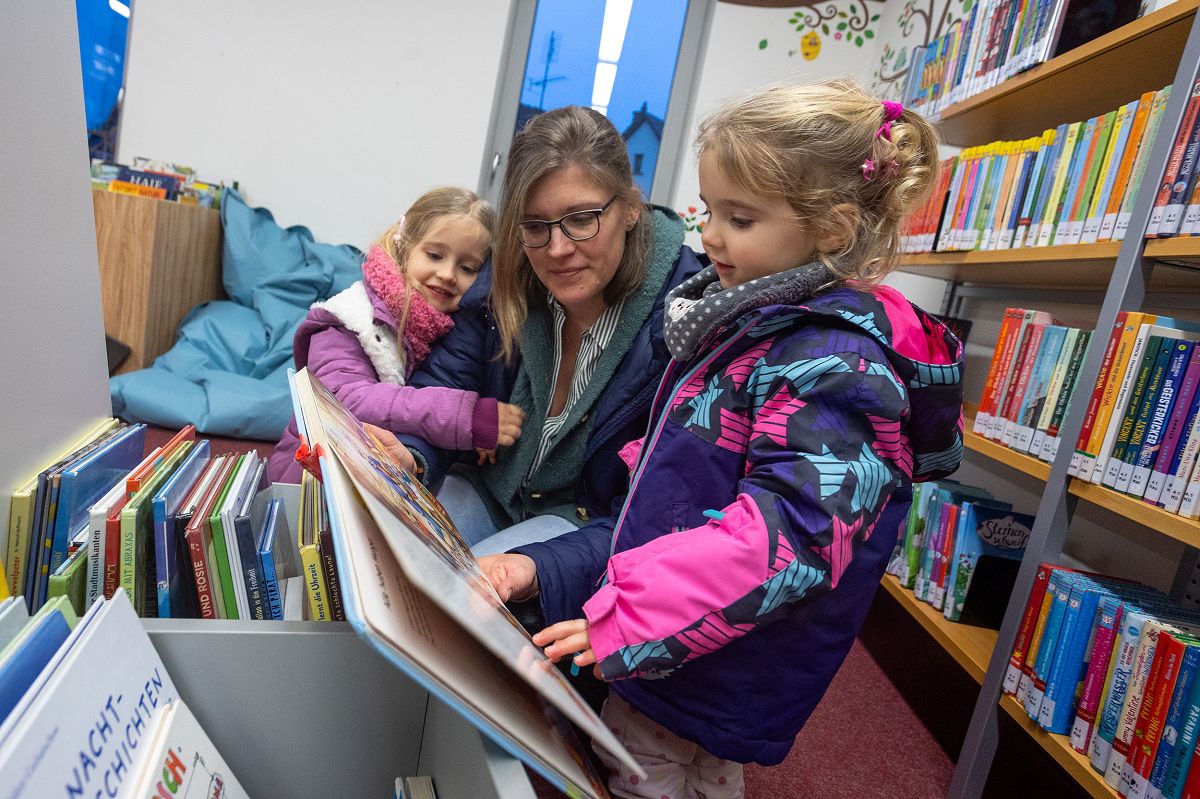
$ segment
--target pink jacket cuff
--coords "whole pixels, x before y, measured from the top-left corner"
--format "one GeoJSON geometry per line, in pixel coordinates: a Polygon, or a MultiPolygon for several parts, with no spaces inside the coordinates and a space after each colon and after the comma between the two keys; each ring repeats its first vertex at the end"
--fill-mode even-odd
{"type": "Polygon", "coordinates": [[[479,397],[476,402],[472,416],[472,437],[473,447],[486,450],[496,449],[498,437],[498,401],[494,398],[479,397]]]}

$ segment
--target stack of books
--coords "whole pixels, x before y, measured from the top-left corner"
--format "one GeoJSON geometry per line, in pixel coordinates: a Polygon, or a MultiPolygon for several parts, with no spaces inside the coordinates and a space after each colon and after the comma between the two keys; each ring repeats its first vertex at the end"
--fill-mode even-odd
{"type": "Polygon", "coordinates": [[[55,597],[65,597],[79,616],[101,597],[110,598],[122,588],[141,617],[248,619],[339,618],[340,604],[336,565],[331,556],[320,562],[321,514],[311,512],[302,521],[299,538],[292,538],[281,499],[263,485],[266,461],[253,452],[211,456],[209,441],[195,441],[195,427],[188,425],[161,447],[144,455],[146,428],[109,419],[96,427],[12,495],[4,587],[34,613],[55,597]],[[322,570],[320,616],[307,612],[299,563],[315,557],[322,570]]]}
{"type": "Polygon", "coordinates": [[[1200,470],[1195,469],[1200,441],[1200,326],[1161,316],[1137,312],[1121,312],[1109,333],[1099,376],[1089,398],[1085,418],[1070,466],[1070,473],[1079,479],[1106,486],[1190,519],[1200,517],[1200,470]]]}
{"type": "Polygon", "coordinates": [[[200,181],[191,167],[137,156],[131,166],[106,161],[92,160],[91,173],[93,189],[133,195],[178,202],[182,204],[210,208],[219,208],[223,182],[200,181]]]}
{"type": "Polygon", "coordinates": [[[907,525],[887,568],[887,573],[894,575],[903,587],[912,590],[916,598],[941,611],[947,620],[998,626],[1000,618],[988,609],[1003,611],[1033,524],[1032,516],[1013,512],[1009,504],[995,500],[986,490],[947,480],[915,484],[907,525]],[[977,573],[986,575],[982,581],[974,580],[977,573]],[[975,607],[982,612],[971,617],[975,607]]]}
{"type": "Polygon", "coordinates": [[[1200,753],[1196,752],[1200,699],[1200,614],[1179,606],[1158,591],[1136,583],[1042,563],[1025,608],[1004,678],[1004,691],[1017,699],[1031,719],[1048,732],[1070,736],[1070,746],[1090,759],[1090,763],[1122,797],[1200,797],[1200,753]]]}
{"type": "Polygon", "coordinates": [[[31,618],[23,602],[14,596],[0,603],[0,781],[9,799],[21,799],[60,795],[129,797],[197,795],[243,799],[248,796],[179,694],[122,589],[109,600],[99,599],[81,619],[63,598],[46,604],[31,618]]]}
{"type": "Polygon", "coordinates": [[[1049,463],[1058,451],[1060,428],[1075,392],[1081,367],[1092,336],[1092,331],[1055,324],[1047,312],[1008,307],[1005,313],[972,429],[974,433],[1049,463]]]}
{"type": "MultiPolygon", "coordinates": [[[[905,252],[989,250],[1120,241],[1127,232],[1133,204],[1170,91],[1168,86],[1090,120],[1063,124],[1036,137],[1020,141],[1000,141],[964,149],[957,156],[942,163],[942,175],[925,207],[913,215],[901,243],[905,252]]],[[[1200,222],[1200,206],[1195,215],[1200,222]]]]}
{"type": "Polygon", "coordinates": [[[968,15],[950,24],[945,33],[926,44],[914,47],[910,55],[908,75],[902,97],[904,104],[936,120],[944,109],[993,87],[1013,76],[1156,9],[1168,1],[1138,3],[1127,0],[1101,5],[1081,0],[982,0],[971,5],[968,15]]]}

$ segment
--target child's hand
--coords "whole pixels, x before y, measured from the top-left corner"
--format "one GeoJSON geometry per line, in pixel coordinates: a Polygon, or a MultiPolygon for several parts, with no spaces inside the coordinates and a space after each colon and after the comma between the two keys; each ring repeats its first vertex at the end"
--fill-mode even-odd
{"type": "Polygon", "coordinates": [[[535,595],[538,591],[538,585],[535,561],[527,556],[518,554],[501,554],[479,557],[477,561],[480,569],[490,582],[503,602],[522,601],[535,595]]]}
{"type": "Polygon", "coordinates": [[[588,631],[588,623],[586,619],[576,619],[560,622],[550,626],[535,634],[532,639],[535,644],[542,647],[545,654],[553,662],[557,662],[562,656],[575,652],[579,652],[572,659],[572,673],[576,673],[576,668],[595,664],[593,672],[597,679],[602,679],[601,671],[591,646],[588,631]]]}
{"type": "MultiPolygon", "coordinates": [[[[498,402],[497,406],[498,414],[498,437],[497,442],[499,446],[512,446],[521,435],[525,413],[519,406],[502,402],[498,402]]],[[[494,455],[491,461],[494,462],[494,455]]]]}
{"type": "Polygon", "coordinates": [[[376,440],[397,462],[400,467],[411,474],[416,473],[416,462],[414,457],[411,453],[397,438],[391,431],[368,423],[363,423],[364,430],[376,440]]]}
{"type": "Polygon", "coordinates": [[[476,448],[477,456],[477,465],[482,465],[486,462],[491,464],[495,464],[496,451],[493,449],[486,449],[476,448]]]}

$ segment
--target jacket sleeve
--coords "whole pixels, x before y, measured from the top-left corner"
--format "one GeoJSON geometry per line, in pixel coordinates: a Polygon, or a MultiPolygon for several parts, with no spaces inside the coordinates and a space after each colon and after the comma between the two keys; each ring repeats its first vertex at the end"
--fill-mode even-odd
{"type": "Polygon", "coordinates": [[[402,386],[380,381],[353,333],[339,327],[329,327],[313,335],[309,345],[307,366],[310,372],[321,380],[356,418],[400,434],[417,434],[440,447],[455,450],[472,449],[472,436],[478,395],[473,392],[446,388],[402,386]]]}
{"type": "Polygon", "coordinates": [[[661,676],[832,590],[872,528],[912,460],[900,423],[907,414],[907,393],[879,351],[877,361],[846,353],[812,358],[785,344],[771,366],[754,370],[746,385],[748,426],[746,475],[738,482],[736,499],[702,527],[665,534],[641,546],[617,554],[608,561],[605,583],[583,607],[590,626],[590,640],[605,679],[661,676]]]}
{"type": "Polygon", "coordinates": [[[513,552],[526,555],[534,560],[539,582],[539,602],[545,625],[565,620],[581,618],[585,601],[594,593],[610,553],[615,517],[602,517],[576,530],[559,536],[550,541],[517,547],[513,552]]]}

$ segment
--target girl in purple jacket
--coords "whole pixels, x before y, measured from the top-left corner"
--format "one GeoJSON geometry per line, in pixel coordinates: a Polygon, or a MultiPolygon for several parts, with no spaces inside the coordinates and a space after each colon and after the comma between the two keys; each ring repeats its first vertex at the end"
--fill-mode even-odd
{"type": "Polygon", "coordinates": [[[479,561],[504,600],[536,598],[547,627],[533,638],[554,661],[568,655],[611,684],[602,716],[649,776],[622,771],[607,753],[612,794],[621,797],[743,797],[742,762],[779,763],[831,681],[860,628],[910,505],[912,481],[938,478],[956,470],[961,454],[961,345],[943,325],[879,282],[895,263],[900,219],[924,196],[937,174],[937,136],[918,114],[869,96],[849,80],[766,89],[723,107],[701,125],[698,142],[701,196],[708,209],[702,240],[711,265],[668,294],[664,336],[672,356],[653,405],[647,435],[626,450],[632,481],[614,530],[607,539],[586,529],[479,561]]]}
{"type": "MultiPolygon", "coordinates": [[[[428,191],[375,242],[362,265],[363,279],[330,299],[314,304],[294,337],[294,361],[297,369],[307,367],[359,420],[399,434],[416,434],[445,449],[479,450],[481,460],[499,445],[511,445],[520,434],[523,412],[518,408],[471,392],[440,388],[414,388],[406,385],[409,376],[428,356],[431,346],[453,327],[452,315],[489,256],[496,215],[489,204],[467,189],[448,187],[428,191]]],[[[300,466],[294,458],[299,442],[294,417],[270,459],[270,478],[276,482],[300,482],[300,466]]]]}

